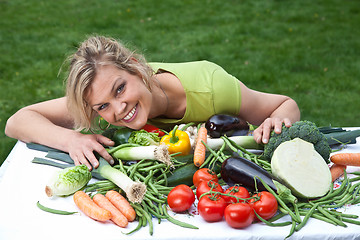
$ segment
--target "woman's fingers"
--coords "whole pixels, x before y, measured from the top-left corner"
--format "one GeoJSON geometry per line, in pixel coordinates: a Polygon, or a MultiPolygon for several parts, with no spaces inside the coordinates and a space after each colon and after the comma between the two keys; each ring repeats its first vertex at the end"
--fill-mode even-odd
{"type": "Polygon", "coordinates": [[[74,161],[75,165],[85,164],[91,171],[93,167],[96,168],[99,166],[99,162],[95,155],[95,151],[96,152],[107,161],[111,164],[115,163],[112,156],[107,152],[103,145],[110,146],[114,145],[113,141],[101,135],[96,134],[92,135],[81,135],[77,140],[72,143],[73,144],[69,152],[71,157],[74,161]]]}
{"type": "Polygon", "coordinates": [[[262,143],[267,144],[269,140],[272,131],[273,131],[278,134],[280,134],[282,129],[283,124],[287,127],[291,127],[292,124],[289,118],[279,119],[281,118],[268,118],[264,120],[264,121],[253,133],[255,141],[258,143],[262,143]]]}

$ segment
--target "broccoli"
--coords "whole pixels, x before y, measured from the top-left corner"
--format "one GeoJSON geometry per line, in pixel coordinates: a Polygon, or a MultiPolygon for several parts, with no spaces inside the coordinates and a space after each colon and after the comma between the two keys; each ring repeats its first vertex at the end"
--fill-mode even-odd
{"type": "Polygon", "coordinates": [[[304,140],[313,144],[315,149],[324,159],[328,164],[331,151],[331,149],[324,134],[320,132],[318,128],[314,123],[310,121],[305,120],[301,121],[295,122],[292,126],[288,128],[283,125],[282,131],[279,135],[272,131],[268,144],[264,145],[264,157],[268,160],[270,160],[276,148],[283,142],[291,140],[298,137],[304,140]]]}

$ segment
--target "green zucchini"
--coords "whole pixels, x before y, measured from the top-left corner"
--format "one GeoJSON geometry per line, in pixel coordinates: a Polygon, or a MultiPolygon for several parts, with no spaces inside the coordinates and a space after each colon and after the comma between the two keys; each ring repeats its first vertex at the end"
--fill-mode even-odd
{"type": "MultiPolygon", "coordinates": [[[[183,184],[190,186],[194,185],[193,184],[193,176],[194,174],[199,168],[194,165],[193,160],[185,165],[182,166],[169,173],[167,177],[167,186],[174,187],[178,185],[183,184]]],[[[216,164],[213,170],[217,174],[220,172],[221,168],[221,164],[216,164]]]]}

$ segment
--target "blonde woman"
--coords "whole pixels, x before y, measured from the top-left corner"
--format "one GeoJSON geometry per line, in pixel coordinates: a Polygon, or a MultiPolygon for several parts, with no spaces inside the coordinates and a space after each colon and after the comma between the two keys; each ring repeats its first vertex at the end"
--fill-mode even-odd
{"type": "Polygon", "coordinates": [[[224,71],[221,67],[213,63],[206,61],[179,63],[147,63],[142,55],[137,54],[124,47],[119,41],[101,36],[93,36],[84,41],[76,52],[69,59],[69,73],[67,79],[66,96],[28,106],[21,109],[8,119],[5,130],[7,136],[27,142],[32,142],[42,144],[68,152],[76,164],[86,164],[89,169],[99,166],[93,152],[97,152],[109,162],[114,163],[112,158],[102,146],[110,146],[114,144],[110,139],[98,134],[83,134],[78,130],[94,128],[94,118],[100,116],[109,123],[116,126],[124,126],[134,129],[139,129],[149,122],[163,128],[175,124],[191,122],[205,122],[211,115],[222,113],[236,115],[253,124],[259,126],[254,133],[254,137],[257,142],[267,143],[271,131],[280,132],[283,123],[289,127],[294,122],[300,120],[300,112],[296,102],[287,96],[260,92],[247,88],[243,83],[224,71]]]}

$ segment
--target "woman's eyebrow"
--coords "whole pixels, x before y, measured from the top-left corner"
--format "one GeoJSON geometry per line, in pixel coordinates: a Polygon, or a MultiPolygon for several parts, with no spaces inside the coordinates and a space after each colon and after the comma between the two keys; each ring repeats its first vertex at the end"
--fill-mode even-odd
{"type": "MultiPolygon", "coordinates": [[[[124,79],[120,77],[118,77],[114,82],[111,89],[110,90],[109,94],[111,94],[115,91],[116,91],[117,86],[120,85],[117,83],[122,83],[120,82],[124,81],[124,79]]],[[[92,107],[95,107],[103,104],[102,101],[101,103],[97,103],[92,105],[92,107]]]]}

